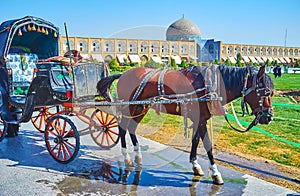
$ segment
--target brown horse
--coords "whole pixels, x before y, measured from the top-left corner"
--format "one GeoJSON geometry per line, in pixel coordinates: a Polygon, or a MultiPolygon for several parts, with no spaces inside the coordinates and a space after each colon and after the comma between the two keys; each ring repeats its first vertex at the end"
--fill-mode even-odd
{"type": "MultiPolygon", "coordinates": [[[[117,85],[117,92],[119,101],[129,101],[164,98],[164,100],[170,100],[188,98],[204,98],[204,101],[191,101],[185,104],[180,104],[172,103],[163,105],[161,112],[177,115],[186,115],[193,123],[193,131],[192,146],[190,154],[190,161],[193,166],[194,175],[205,175],[197,161],[197,146],[201,137],[206,151],[208,155],[212,172],[213,183],[220,184],[224,183],[221,176],[214,161],[212,150],[212,144],[207,132],[207,122],[212,116],[210,105],[212,96],[222,97],[222,100],[214,105],[224,105],[239,97],[243,97],[243,101],[249,104],[255,117],[251,127],[259,123],[264,124],[268,124],[272,121],[273,112],[271,102],[271,96],[273,88],[273,83],[271,79],[265,72],[264,66],[258,70],[254,67],[246,67],[242,68],[222,66],[212,66],[206,67],[194,66],[179,70],[155,70],[148,68],[135,68],[128,71],[123,74],[112,75],[99,81],[97,85],[98,92],[101,96],[105,97],[107,101],[112,101],[110,95],[109,88],[114,80],[119,79],[117,85]]],[[[122,108],[122,116],[119,123],[119,130],[123,155],[125,156],[125,162],[129,163],[129,157],[126,148],[125,135],[128,130],[130,135],[135,151],[139,153],[139,145],[135,133],[137,126],[149,109],[149,105],[131,105],[122,108]]],[[[218,110],[223,110],[217,107],[218,110]]]]}

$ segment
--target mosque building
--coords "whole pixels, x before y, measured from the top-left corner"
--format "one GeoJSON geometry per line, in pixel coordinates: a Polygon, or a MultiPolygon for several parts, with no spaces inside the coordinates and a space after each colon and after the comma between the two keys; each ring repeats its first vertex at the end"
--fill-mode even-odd
{"type": "MultiPolygon", "coordinates": [[[[261,64],[268,60],[272,62],[276,60],[280,64],[289,64],[300,58],[300,47],[273,46],[261,45],[237,44],[228,44],[212,39],[203,39],[201,33],[200,29],[195,23],[183,17],[174,22],[167,28],[166,35],[166,40],[125,39],[121,38],[98,38],[76,37],[69,37],[70,48],[80,51],[81,54],[86,57],[92,57],[100,62],[104,62],[108,63],[116,57],[120,64],[127,62],[136,63],[140,63],[151,59],[159,63],[163,63],[170,64],[172,58],[175,60],[176,64],[180,64],[183,59],[187,62],[211,63],[217,59],[219,62],[223,62],[227,59],[233,63],[236,63],[236,57],[239,52],[242,56],[242,63],[247,63],[251,62],[257,64],[261,64]]],[[[59,44],[61,56],[68,50],[67,38],[61,35],[59,44]]]]}

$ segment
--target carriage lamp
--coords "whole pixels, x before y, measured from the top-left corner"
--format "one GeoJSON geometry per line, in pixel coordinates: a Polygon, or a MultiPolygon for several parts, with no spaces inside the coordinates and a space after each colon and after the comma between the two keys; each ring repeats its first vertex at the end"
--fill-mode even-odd
{"type": "Polygon", "coordinates": [[[66,97],[68,98],[72,98],[72,91],[71,90],[67,90],[66,93],[66,97]]]}

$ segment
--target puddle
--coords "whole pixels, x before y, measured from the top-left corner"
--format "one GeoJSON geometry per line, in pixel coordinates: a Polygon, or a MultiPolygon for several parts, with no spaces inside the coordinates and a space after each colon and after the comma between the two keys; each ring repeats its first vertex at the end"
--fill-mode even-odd
{"type": "Polygon", "coordinates": [[[137,190],[137,186],[139,182],[142,169],[140,166],[131,167],[127,167],[123,168],[120,163],[117,163],[118,167],[113,166],[111,163],[106,162],[102,162],[102,164],[97,166],[94,165],[90,171],[84,171],[76,172],[72,173],[64,178],[60,181],[56,183],[56,187],[65,195],[74,194],[84,195],[95,194],[104,194],[111,195],[118,194],[118,195],[122,194],[126,195],[131,194],[137,190]],[[134,179],[128,183],[129,176],[134,179]],[[131,187],[129,191],[127,190],[127,186],[131,187]]]}

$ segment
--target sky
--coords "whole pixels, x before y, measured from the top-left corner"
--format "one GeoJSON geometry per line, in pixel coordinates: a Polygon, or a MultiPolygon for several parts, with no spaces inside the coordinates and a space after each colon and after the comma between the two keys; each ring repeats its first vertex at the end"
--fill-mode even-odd
{"type": "Polygon", "coordinates": [[[117,38],[122,37],[141,39],[152,39],[165,40],[165,34],[167,27],[177,20],[183,17],[192,21],[200,28],[202,39],[214,39],[229,44],[246,44],[279,46],[300,47],[300,0],[146,0],[48,0],[1,0],[0,23],[13,19],[21,18],[29,15],[41,18],[51,22],[60,28],[60,34],[65,37],[64,22],[66,22],[69,36],[102,38],[113,37],[117,38]]]}

